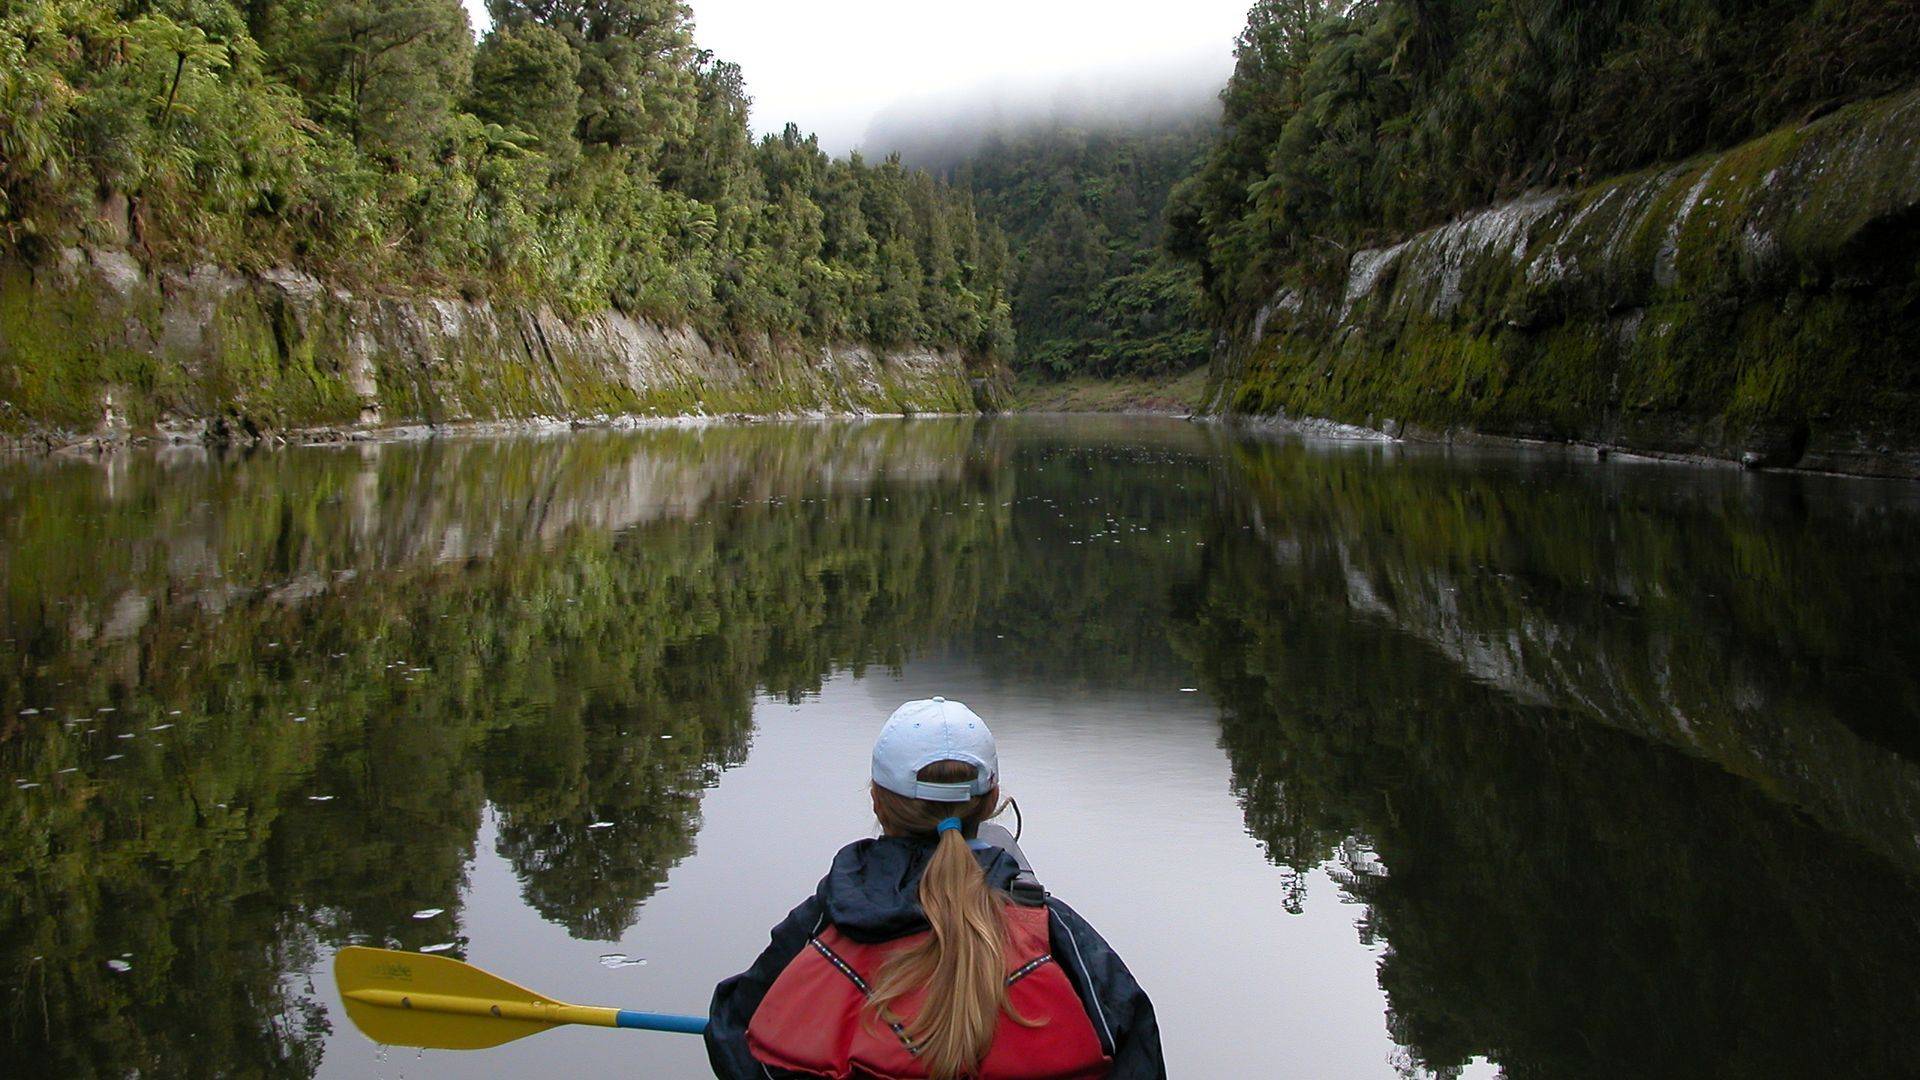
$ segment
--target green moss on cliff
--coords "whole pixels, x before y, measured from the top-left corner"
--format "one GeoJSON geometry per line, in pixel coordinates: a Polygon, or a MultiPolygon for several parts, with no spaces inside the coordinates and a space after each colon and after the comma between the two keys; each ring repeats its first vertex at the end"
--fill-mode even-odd
{"type": "Polygon", "coordinates": [[[236,292],[217,301],[207,332],[214,345],[205,353],[206,367],[191,398],[175,403],[174,408],[184,415],[206,416],[226,412],[263,427],[280,428],[354,422],[361,404],[337,355],[322,355],[318,340],[300,330],[284,305],[266,302],[255,292],[236,292]]]}
{"type": "Polygon", "coordinates": [[[1792,464],[1810,444],[1824,447],[1821,467],[1856,467],[1834,455],[1920,451],[1920,373],[1910,359],[1920,334],[1920,145],[1908,127],[1920,114],[1920,92],[1853,107],[1810,125],[1776,132],[1721,155],[1618,179],[1581,191],[1503,207],[1418,236],[1393,253],[1369,253],[1372,287],[1341,305],[1324,296],[1298,316],[1273,318],[1265,337],[1228,359],[1224,400],[1233,412],[1319,416],[1363,425],[1395,420],[1424,428],[1621,443],[1639,448],[1708,452],[1792,464]]]}
{"type": "Polygon", "coordinates": [[[103,425],[110,414],[132,424],[150,423],[157,396],[177,388],[147,353],[91,331],[119,315],[106,297],[92,293],[38,288],[32,273],[20,266],[0,266],[0,429],[21,434],[43,425],[87,432],[103,425]]]}
{"type": "Polygon", "coordinates": [[[545,311],[396,298],[367,301],[328,292],[312,281],[277,284],[208,272],[159,280],[108,254],[35,273],[19,265],[0,265],[0,430],[15,436],[144,433],[165,420],[207,420],[231,431],[252,432],[354,424],[371,405],[387,423],[703,413],[858,412],[970,412],[974,409],[968,373],[957,356],[909,357],[766,342],[742,359],[697,339],[618,319],[568,321],[545,311]]]}

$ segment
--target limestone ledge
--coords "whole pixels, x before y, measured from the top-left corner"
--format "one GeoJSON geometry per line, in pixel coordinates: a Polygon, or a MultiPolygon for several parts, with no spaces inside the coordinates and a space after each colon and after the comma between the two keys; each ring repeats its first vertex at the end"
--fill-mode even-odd
{"type": "Polygon", "coordinates": [[[1208,407],[1227,415],[1326,420],[1405,438],[1453,440],[1480,438],[1579,444],[1652,455],[1714,458],[1758,466],[1920,478],[1920,90],[1858,105],[1719,153],[1577,189],[1536,192],[1381,248],[1354,252],[1344,281],[1331,287],[1290,284],[1228,328],[1214,362],[1208,407]]]}
{"type": "Polygon", "coordinates": [[[760,338],[732,348],[689,331],[610,311],[572,318],[535,304],[357,293],[286,268],[246,275],[212,267],[152,271],[123,251],[69,249],[47,264],[0,263],[0,445],[19,448],[110,446],[139,441],[212,442],[398,438],[451,431],[480,432],[577,425],[614,426],[733,415],[858,415],[974,412],[993,405],[994,384],[954,352],[924,349],[884,351],[857,344],[801,345],[760,338]]]}

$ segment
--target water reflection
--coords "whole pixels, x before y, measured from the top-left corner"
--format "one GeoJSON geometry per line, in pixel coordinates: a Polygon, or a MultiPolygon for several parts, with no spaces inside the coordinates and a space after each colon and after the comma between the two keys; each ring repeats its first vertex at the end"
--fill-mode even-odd
{"type": "Polygon", "coordinates": [[[1420,1066],[1443,1072],[1485,1054],[1512,1076],[1905,1075],[1920,1053],[1912,1017],[1920,985],[1920,770],[1912,759],[1914,696],[1910,501],[1904,492],[1866,488],[1867,499],[1806,506],[1810,483],[1785,479],[1758,493],[1728,474],[1608,473],[1500,458],[1466,470],[1436,459],[1390,462],[1373,453],[1309,454],[1297,445],[1239,444],[1225,491],[1258,544],[1218,544],[1202,590],[1183,610],[1181,640],[1222,709],[1223,735],[1250,826],[1277,862],[1301,875],[1332,860],[1344,891],[1366,905],[1362,931],[1388,943],[1380,971],[1394,1034],[1420,1066]]]}
{"type": "Polygon", "coordinates": [[[1829,1061],[1883,1074],[1909,1069],[1920,947],[1920,693],[1909,544],[1920,508],[1899,488],[1493,456],[1473,460],[1259,440],[1178,424],[922,421],[730,428],[83,463],[0,462],[0,941],[0,1073],[312,1076],[331,1021],[305,974],[345,940],[462,948],[464,888],[484,817],[530,908],[579,939],[617,940],[697,840],[702,794],[750,752],[757,695],[802,700],[832,674],[950,655],[1007,683],[1122,691],[1192,681],[1214,699],[1247,825],[1294,884],[1279,920],[1326,866],[1381,942],[1392,1033],[1419,1069],[1444,1072],[1486,1054],[1513,1075],[1806,1073],[1829,1061]]]}

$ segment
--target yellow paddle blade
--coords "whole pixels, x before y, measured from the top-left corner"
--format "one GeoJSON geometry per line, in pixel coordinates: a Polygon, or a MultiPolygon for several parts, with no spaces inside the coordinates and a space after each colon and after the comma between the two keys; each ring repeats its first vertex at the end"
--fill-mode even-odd
{"type": "Polygon", "coordinates": [[[483,1049],[516,1040],[568,1022],[595,1022],[575,1014],[575,1009],[453,958],[402,951],[353,946],[340,949],[333,962],[336,982],[350,1019],[366,1036],[382,1044],[444,1049],[483,1049]]]}

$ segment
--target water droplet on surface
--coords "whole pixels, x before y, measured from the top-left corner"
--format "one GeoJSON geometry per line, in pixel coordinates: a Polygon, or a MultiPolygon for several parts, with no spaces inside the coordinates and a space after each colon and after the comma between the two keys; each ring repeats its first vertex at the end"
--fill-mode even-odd
{"type": "Polygon", "coordinates": [[[433,918],[443,913],[444,909],[440,908],[424,908],[413,913],[412,918],[418,920],[424,920],[433,918]]]}
{"type": "Polygon", "coordinates": [[[108,968],[117,973],[125,973],[131,970],[131,964],[123,960],[117,959],[110,959],[104,962],[108,968]]]}
{"type": "Polygon", "coordinates": [[[596,821],[586,827],[590,830],[602,829],[612,827],[615,823],[608,821],[596,821]]]}
{"type": "Polygon", "coordinates": [[[456,942],[445,942],[421,947],[418,952],[425,953],[436,953],[450,950],[456,947],[456,942]]]}
{"type": "Polygon", "coordinates": [[[332,795],[313,795],[308,797],[310,801],[319,802],[325,802],[333,800],[336,797],[332,795]]]}

